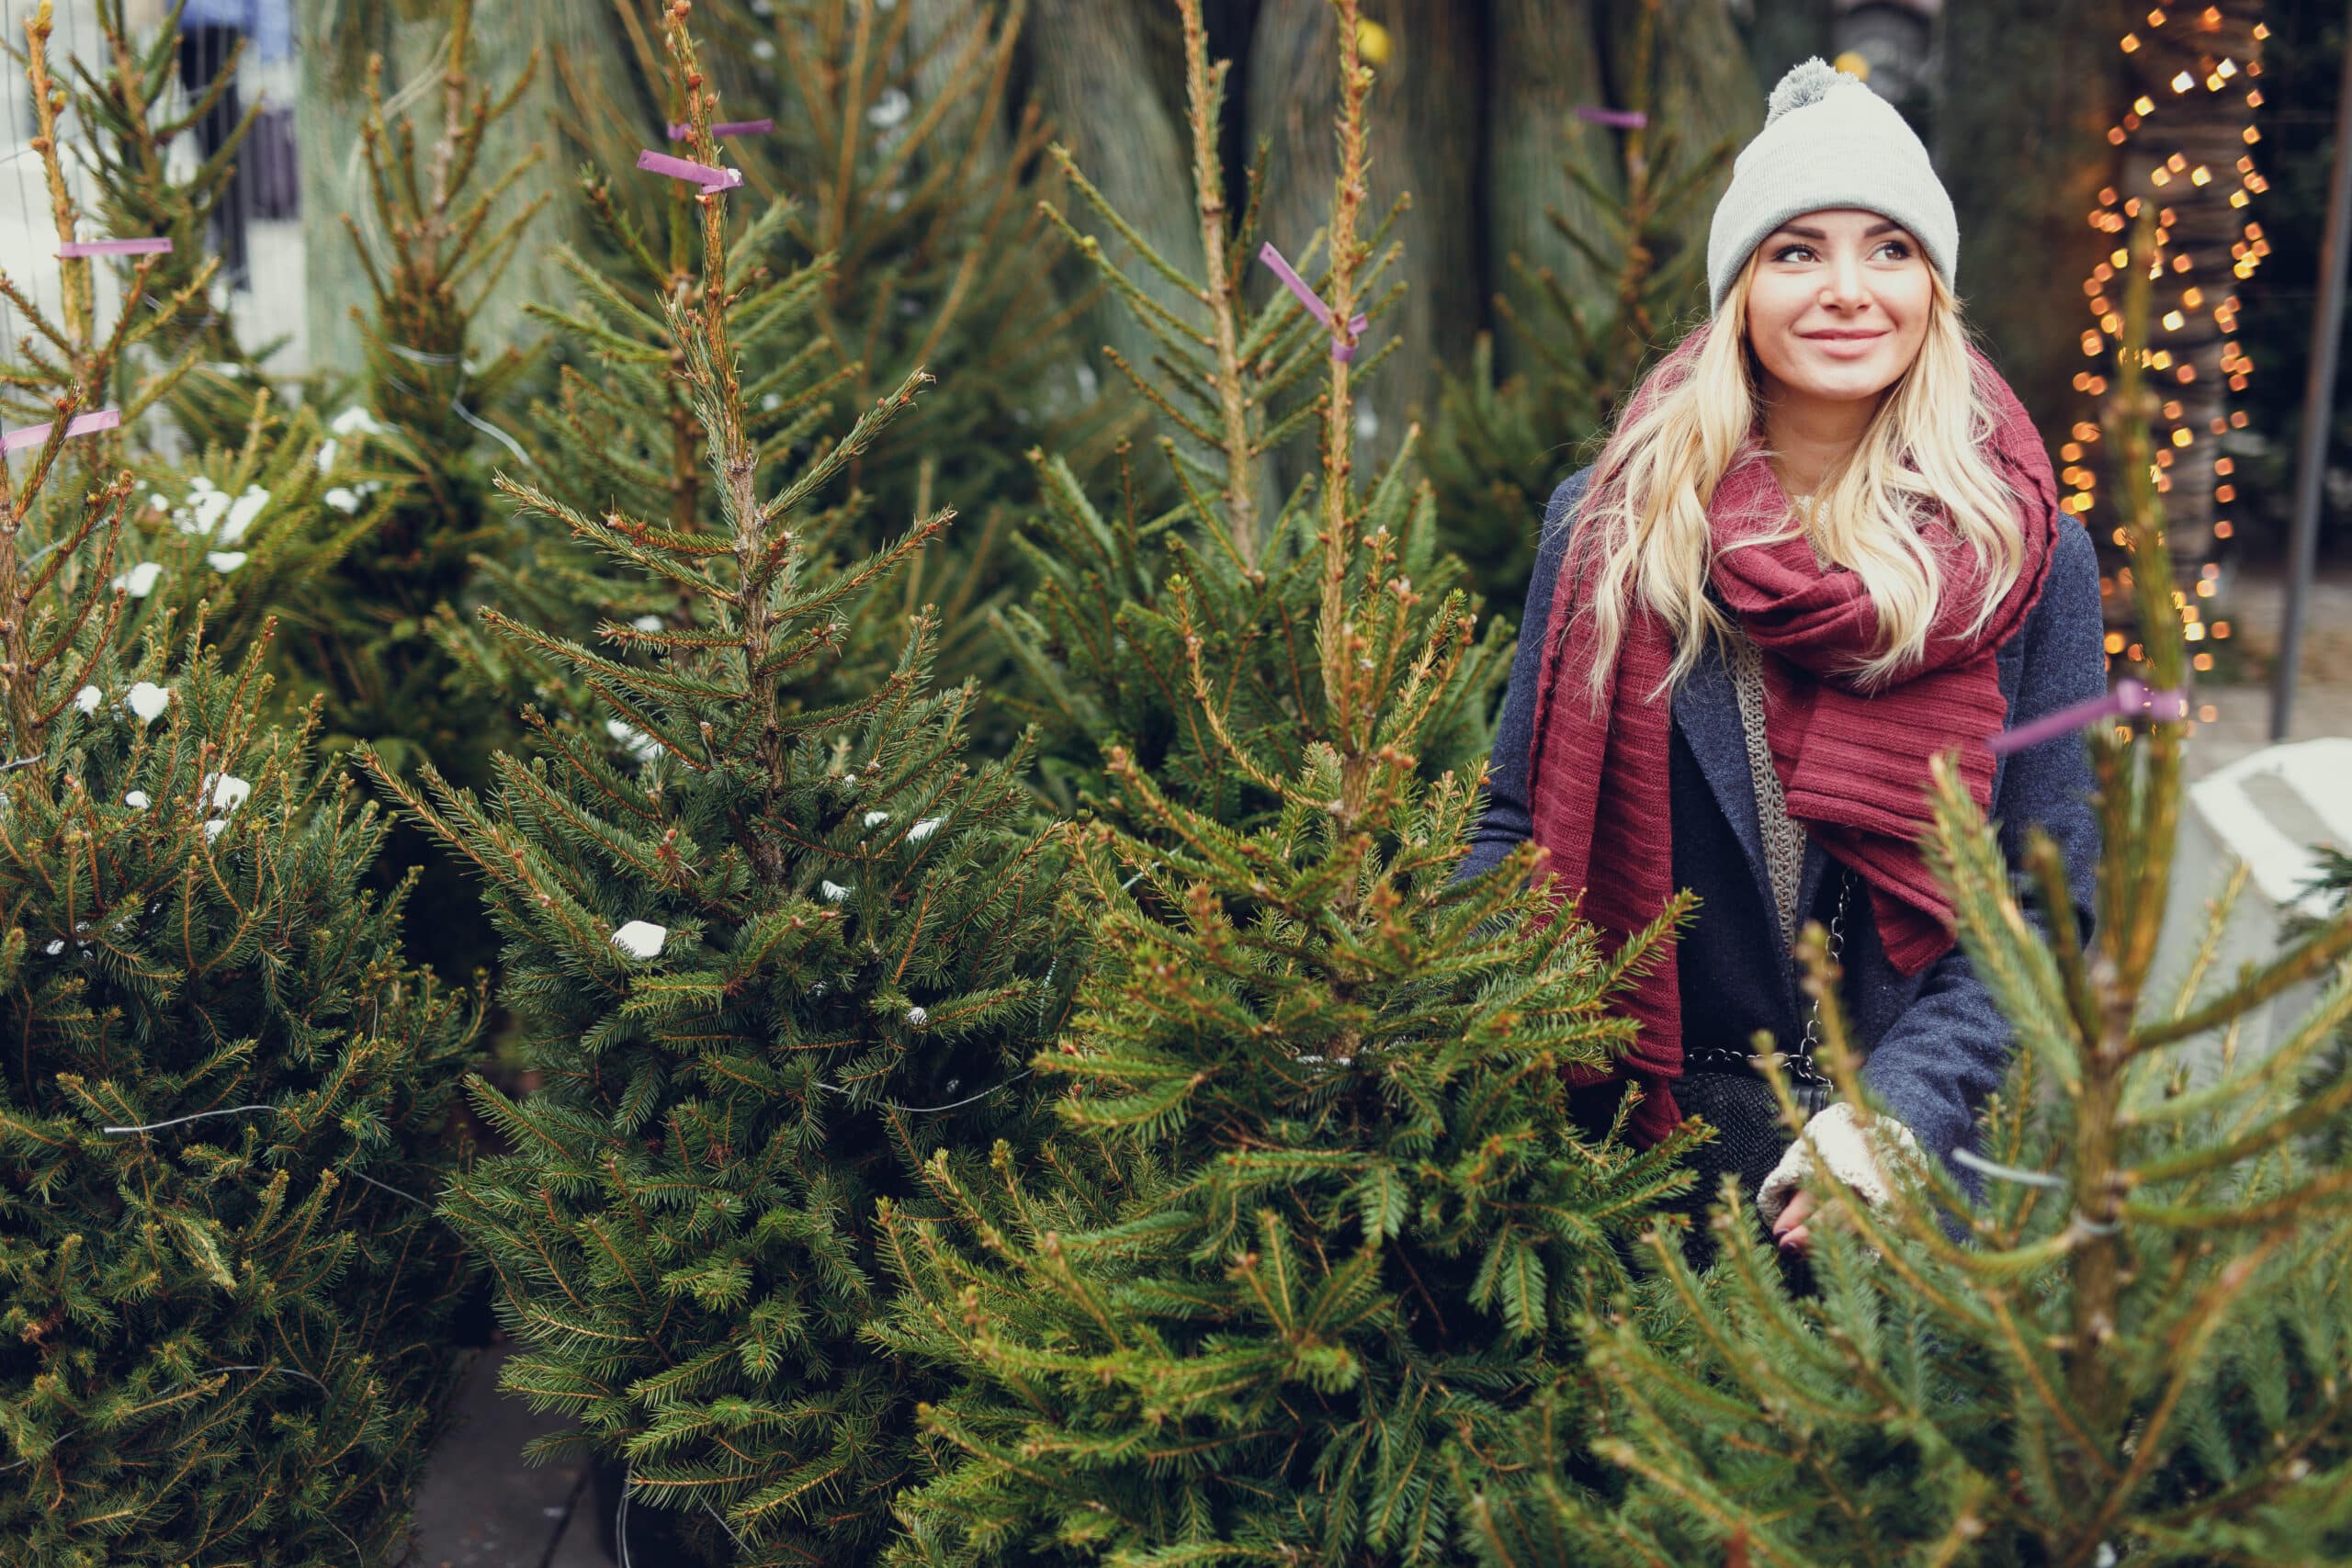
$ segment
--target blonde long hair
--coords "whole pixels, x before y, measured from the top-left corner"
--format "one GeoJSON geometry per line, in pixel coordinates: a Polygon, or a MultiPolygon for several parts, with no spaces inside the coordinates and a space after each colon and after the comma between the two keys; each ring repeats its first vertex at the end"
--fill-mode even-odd
{"type": "MultiPolygon", "coordinates": [[[[1996,415],[1977,384],[1960,305],[1939,274],[1931,272],[1932,299],[1922,344],[1913,363],[1890,388],[1855,449],[1826,476],[1813,500],[1812,540],[1823,561],[1855,571],[1876,608],[1883,645],[1851,676],[1864,688],[1881,684],[1923,659],[1943,587],[1943,570],[1918,522],[1939,511],[1973,556],[1984,594],[1970,631],[1981,631],[2021,571],[2024,551],[2014,493],[1985,453],[1996,415]]],[[[1661,380],[1662,364],[1622,406],[1577,514],[1577,578],[1589,581],[1575,613],[1592,615],[1598,655],[1587,675],[1597,704],[1618,650],[1634,593],[1670,632],[1676,656],[1657,700],[1690,673],[1710,638],[1726,636],[1731,622],[1708,592],[1714,549],[1707,505],[1760,427],[1746,315],[1753,260],[1733,285],[1706,340],[1676,380],[1661,380]]],[[[1743,542],[1753,545],[1797,537],[1804,526],[1792,518],[1791,529],[1743,542]]]]}

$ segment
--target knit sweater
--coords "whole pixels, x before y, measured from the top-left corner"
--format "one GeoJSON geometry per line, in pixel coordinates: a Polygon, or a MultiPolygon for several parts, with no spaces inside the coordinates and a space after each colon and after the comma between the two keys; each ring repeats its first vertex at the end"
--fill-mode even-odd
{"type": "MultiPolygon", "coordinates": [[[[1743,1045],[1761,1028],[1786,1052],[1802,1041],[1805,1008],[1776,914],[1736,694],[1720,650],[1711,648],[1675,694],[1666,788],[1672,818],[1672,881],[1699,894],[1702,908],[1678,950],[1678,977],[1685,1046],[1743,1045]]],[[[1848,912],[1843,998],[1857,1042],[1866,1053],[1865,1083],[1925,1148],[1943,1157],[1972,1142],[1976,1114],[2003,1075],[2012,1047],[2009,1027],[1959,948],[1916,975],[1905,976],[1887,960],[1864,899],[1848,912]]],[[[2041,600],[1996,657],[2010,728],[2104,691],[2105,667],[2095,549],[2084,529],[2063,525],[2041,600]]],[[[1551,498],[1492,758],[1486,807],[1460,875],[1486,871],[1530,833],[1528,772],[1543,636],[1576,504],[1590,478],[1587,468],[1564,482],[1551,498]]],[[[2078,929],[2088,935],[2098,842],[2087,756],[2078,737],[2065,736],[2001,758],[1995,771],[1992,810],[2009,864],[2021,866],[2026,830],[2036,824],[2054,837],[2065,861],[2078,929]]],[[[1836,885],[1819,845],[1807,842],[1797,899],[1800,919],[1829,920],[1836,885]]],[[[1977,1180],[1963,1168],[1953,1172],[1973,1191],[1977,1180]]]]}

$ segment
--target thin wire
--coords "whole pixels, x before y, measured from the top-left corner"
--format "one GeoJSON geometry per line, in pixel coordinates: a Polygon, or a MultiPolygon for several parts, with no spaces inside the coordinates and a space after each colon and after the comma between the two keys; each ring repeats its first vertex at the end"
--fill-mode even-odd
{"type": "Polygon", "coordinates": [[[630,1502],[631,1467],[625,1463],[623,1480],[616,1513],[615,1529],[619,1568],[631,1568],[626,1522],[630,1502]]]}
{"type": "MultiPolygon", "coordinates": [[[[928,1114],[955,1110],[984,1099],[1029,1077],[1034,1069],[1024,1069],[1012,1077],[968,1097],[940,1105],[929,1106],[910,1106],[893,1101],[877,1102],[885,1109],[906,1114],[928,1114]]],[[[844,1096],[853,1091],[835,1085],[820,1082],[818,1087],[844,1096]]]]}
{"type": "MultiPolygon", "coordinates": [[[[253,1104],[198,1112],[155,1122],[127,1126],[104,1126],[100,1132],[110,1135],[143,1134],[210,1117],[233,1115],[255,1111],[280,1111],[281,1108],[265,1104],[253,1104]]],[[[416,1195],[345,1166],[332,1166],[327,1168],[338,1175],[351,1177],[402,1198],[429,1210],[433,1205],[416,1195]]]]}
{"type": "Polygon", "coordinates": [[[2064,1190],[2069,1184],[2064,1179],[2041,1172],[2022,1169],[1991,1161],[1962,1146],[1952,1150],[1951,1157],[1954,1161],[1985,1175],[2020,1184],[2053,1190],[2064,1190]]]}
{"type": "Polygon", "coordinates": [[[507,447],[518,461],[527,464],[531,461],[527,454],[516,441],[501,429],[472,413],[454,395],[448,404],[459,416],[475,428],[495,438],[507,447]]]}
{"type": "Polygon", "coordinates": [[[255,1111],[277,1111],[279,1108],[266,1104],[250,1104],[243,1106],[203,1111],[151,1123],[125,1126],[106,1126],[101,1128],[102,1133],[111,1135],[142,1134],[211,1117],[232,1115],[255,1111]]]}
{"type": "Polygon", "coordinates": [[[40,760],[45,753],[37,752],[24,758],[12,760],[4,764],[0,764],[0,773],[8,772],[29,766],[40,760]]]}

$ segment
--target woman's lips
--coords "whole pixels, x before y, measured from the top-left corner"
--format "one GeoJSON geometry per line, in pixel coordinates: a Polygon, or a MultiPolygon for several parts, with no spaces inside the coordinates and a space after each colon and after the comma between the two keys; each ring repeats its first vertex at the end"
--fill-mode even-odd
{"type": "Polygon", "coordinates": [[[1814,334],[1804,334],[1808,341],[1833,357],[1850,359],[1865,356],[1886,333],[1880,333],[1860,337],[1841,337],[1814,334]]]}

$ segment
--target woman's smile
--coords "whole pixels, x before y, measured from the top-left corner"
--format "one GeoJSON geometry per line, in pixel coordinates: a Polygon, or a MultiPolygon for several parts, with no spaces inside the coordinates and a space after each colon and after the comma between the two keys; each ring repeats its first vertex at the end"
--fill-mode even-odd
{"type": "Polygon", "coordinates": [[[1858,360],[1876,353],[1891,333],[1888,330],[1858,331],[1837,330],[1799,334],[1822,353],[1832,358],[1842,360],[1858,360]]]}

